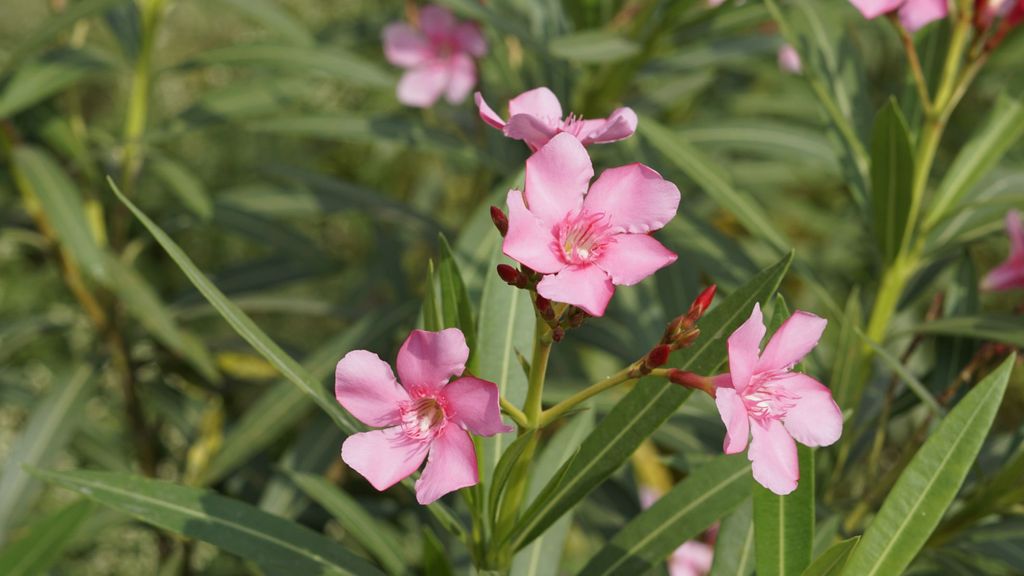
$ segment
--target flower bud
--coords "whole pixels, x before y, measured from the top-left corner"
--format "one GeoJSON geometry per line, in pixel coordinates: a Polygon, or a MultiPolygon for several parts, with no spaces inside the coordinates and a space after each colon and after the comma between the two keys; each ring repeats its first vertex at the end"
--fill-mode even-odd
{"type": "Polygon", "coordinates": [[[500,234],[503,238],[507,234],[509,225],[507,217],[503,211],[498,206],[490,206],[490,214],[492,221],[500,234]]]}
{"type": "Polygon", "coordinates": [[[554,312],[550,300],[538,294],[537,294],[535,302],[536,308],[542,318],[549,321],[554,319],[554,312]]]}
{"type": "Polygon", "coordinates": [[[701,390],[707,393],[713,398],[715,397],[715,387],[711,379],[691,372],[675,369],[669,371],[668,377],[671,382],[693,390],[701,390]]]}
{"type": "Polygon", "coordinates": [[[518,270],[511,266],[506,264],[500,264],[495,268],[500,278],[508,284],[518,288],[523,288],[527,285],[526,278],[518,270]]]}
{"type": "Polygon", "coordinates": [[[553,328],[551,337],[554,342],[559,342],[563,339],[565,334],[565,330],[560,326],[553,328]]]}
{"type": "Polygon", "coordinates": [[[644,360],[644,367],[648,372],[653,369],[664,365],[667,361],[672,350],[671,346],[663,344],[659,344],[649,351],[644,360]]]}
{"type": "Polygon", "coordinates": [[[687,315],[693,322],[699,319],[710,306],[716,293],[717,285],[712,284],[698,295],[691,305],[687,315]]]}

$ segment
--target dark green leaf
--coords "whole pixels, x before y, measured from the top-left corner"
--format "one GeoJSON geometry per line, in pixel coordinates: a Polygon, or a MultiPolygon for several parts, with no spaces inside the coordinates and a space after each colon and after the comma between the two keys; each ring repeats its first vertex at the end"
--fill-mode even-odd
{"type": "Polygon", "coordinates": [[[4,547],[0,553],[0,574],[7,576],[32,576],[48,573],[51,566],[61,559],[62,554],[82,524],[93,512],[95,505],[88,500],[81,500],[63,508],[58,511],[35,522],[26,528],[23,535],[16,541],[4,547]]]}
{"type": "Polygon", "coordinates": [[[59,50],[32,61],[18,66],[0,94],[0,118],[8,118],[61,91],[97,73],[109,69],[109,62],[93,53],[75,50],[59,50]]]}
{"type": "Polygon", "coordinates": [[[588,30],[554,38],[549,44],[549,49],[552,55],[559,58],[582,63],[601,64],[616,62],[637,55],[640,51],[640,46],[616,32],[593,30],[588,30]]]}
{"type": "Polygon", "coordinates": [[[874,231],[878,247],[887,262],[893,262],[900,251],[909,222],[911,211],[914,170],[914,159],[907,125],[895,99],[891,99],[876,117],[872,136],[871,155],[871,200],[874,231]]]}
{"type": "Polygon", "coordinates": [[[844,567],[848,558],[856,547],[860,539],[860,535],[834,544],[818,557],[802,572],[802,576],[838,576],[844,567]]]}
{"type": "Polygon", "coordinates": [[[755,539],[752,502],[748,500],[742,504],[732,513],[723,519],[716,540],[712,566],[709,576],[748,576],[753,572],[755,564],[755,539]]]}
{"type": "Polygon", "coordinates": [[[784,576],[790,574],[798,574],[810,564],[813,550],[814,520],[814,453],[812,449],[798,444],[800,479],[797,489],[789,495],[780,496],[759,485],[754,485],[754,519],[756,542],[757,574],[768,576],[784,576]]]}

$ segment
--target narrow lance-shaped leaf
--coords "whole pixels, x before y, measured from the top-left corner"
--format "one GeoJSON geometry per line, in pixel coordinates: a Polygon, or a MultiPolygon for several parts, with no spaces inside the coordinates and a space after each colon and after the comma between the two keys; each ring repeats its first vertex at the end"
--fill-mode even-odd
{"type": "Polygon", "coordinates": [[[439,235],[439,242],[440,253],[437,274],[441,304],[441,313],[444,328],[453,327],[459,328],[463,333],[471,353],[469,364],[473,363],[472,357],[476,347],[476,327],[473,317],[472,308],[460,270],[451,247],[444,235],[439,235]]]}
{"type": "Polygon", "coordinates": [[[1016,356],[1011,355],[962,399],[920,449],[900,476],[850,558],[843,573],[847,576],[867,576],[902,573],[919,552],[954,499],[982,446],[1003,397],[1016,356]]]}
{"type": "Polygon", "coordinates": [[[801,576],[838,576],[844,567],[846,562],[860,540],[860,535],[855,537],[845,540],[839,542],[830,547],[813,561],[803,572],[801,576]]]}
{"type": "Polygon", "coordinates": [[[742,504],[722,521],[716,539],[711,571],[709,576],[748,576],[753,572],[755,563],[755,542],[752,501],[748,500],[742,504]]]}
{"type": "Polygon", "coordinates": [[[907,124],[894,98],[890,100],[876,116],[872,137],[871,154],[871,200],[874,232],[877,244],[886,262],[893,262],[900,251],[907,230],[912,209],[912,193],[914,173],[914,161],[907,124]]]}
{"type": "Polygon", "coordinates": [[[18,540],[4,547],[0,555],[0,574],[7,576],[32,576],[48,573],[50,567],[60,560],[64,551],[84,521],[93,513],[95,504],[87,500],[80,500],[61,509],[57,512],[41,519],[29,526],[18,540]]]}

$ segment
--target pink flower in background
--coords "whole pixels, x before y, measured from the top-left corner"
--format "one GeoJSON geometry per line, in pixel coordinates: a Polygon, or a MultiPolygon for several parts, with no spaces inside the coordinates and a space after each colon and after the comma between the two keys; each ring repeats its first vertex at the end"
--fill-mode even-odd
{"type": "Polygon", "coordinates": [[[1007,290],[1017,288],[1024,288],[1024,228],[1019,211],[1012,210],[1007,213],[1006,220],[1006,227],[1010,242],[1010,252],[1007,260],[987,274],[982,283],[982,288],[986,290],[1007,290]]]}
{"type": "MultiPolygon", "coordinates": [[[[668,576],[704,576],[710,572],[713,563],[714,549],[713,544],[717,531],[718,524],[716,523],[707,531],[710,543],[699,540],[687,540],[674,551],[668,559],[668,576]]],[[[661,496],[658,490],[647,486],[641,486],[639,492],[641,508],[646,509],[653,505],[661,496]]]]}
{"type": "Polygon", "coordinates": [[[793,46],[789,44],[784,44],[779,48],[777,56],[778,66],[782,71],[794,74],[800,74],[802,71],[802,63],[799,54],[793,46]]]}
{"type": "Polygon", "coordinates": [[[873,19],[881,15],[897,11],[901,23],[907,30],[914,32],[929,23],[946,17],[948,13],[948,7],[947,0],[850,0],[866,19],[873,19]]]}
{"type": "Polygon", "coordinates": [[[748,454],[755,480],[776,494],[786,495],[796,488],[799,477],[795,440],[809,446],[826,446],[835,442],[842,433],[843,417],[828,388],[809,376],[791,371],[792,367],[816,346],[826,326],[827,320],[806,312],[797,311],[779,327],[761,353],[759,347],[766,331],[759,305],[755,304],[750,318],[727,338],[730,373],[713,377],[716,388],[716,404],[727,429],[724,445],[725,454],[741,453],[747,446],[749,436],[753,436],[748,454]]]}
{"type": "Polygon", "coordinates": [[[679,189],[653,170],[639,163],[605,170],[587,191],[593,172],[591,161],[582,144],[571,134],[561,133],[526,161],[525,192],[510,190],[508,194],[509,226],[503,244],[504,254],[546,276],[537,284],[537,292],[549,300],[575,305],[593,316],[602,316],[616,285],[632,285],[676,260],[677,256],[647,233],[663,227],[676,213],[680,199],[679,189]]]}
{"type": "Polygon", "coordinates": [[[361,474],[378,490],[384,490],[416,471],[426,457],[428,463],[415,485],[418,503],[429,504],[447,493],[478,483],[478,468],[473,442],[466,430],[483,437],[512,430],[501,422],[496,384],[468,376],[448,381],[464,371],[469,352],[464,336],[458,329],[451,328],[437,332],[413,330],[399,351],[396,366],[402,385],[397,382],[390,367],[375,354],[364,350],[351,351],[336,365],[335,398],[351,414],[368,426],[384,428],[351,435],[344,441],[341,455],[346,464],[361,474]]]}
{"type": "Polygon", "coordinates": [[[406,69],[397,87],[397,98],[403,104],[414,107],[430,107],[443,95],[448,102],[454,104],[462,102],[468,95],[477,81],[476,67],[473,57],[482,57],[487,51],[486,41],[474,23],[459,23],[447,9],[431,5],[422,8],[419,12],[419,30],[405,23],[393,23],[386,26],[383,32],[384,55],[391,64],[406,69]]]}
{"type": "Polygon", "coordinates": [[[636,132],[637,116],[629,107],[618,108],[606,119],[585,120],[572,114],[564,118],[561,106],[556,96],[547,87],[540,87],[523,93],[509,101],[509,121],[505,121],[492,110],[478,91],[474,97],[481,118],[488,124],[502,131],[507,137],[523,141],[534,151],[540,149],[555,135],[561,133],[573,134],[584,146],[596,143],[607,143],[624,139],[636,132]]]}

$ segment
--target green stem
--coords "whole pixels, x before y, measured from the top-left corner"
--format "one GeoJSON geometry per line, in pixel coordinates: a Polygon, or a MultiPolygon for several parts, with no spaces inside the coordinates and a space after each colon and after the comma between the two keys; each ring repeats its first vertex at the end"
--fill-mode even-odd
{"type": "Polygon", "coordinates": [[[582,390],[563,400],[541,414],[538,425],[542,428],[548,425],[581,403],[598,394],[616,386],[637,379],[630,376],[635,368],[635,363],[582,390]]]}
{"type": "Polygon", "coordinates": [[[890,20],[899,35],[904,47],[904,49],[921,104],[925,111],[926,115],[932,114],[933,105],[929,93],[927,84],[916,48],[912,37],[905,27],[901,24],[898,18],[894,14],[890,16],[890,20]]]}
{"type": "Polygon", "coordinates": [[[505,412],[516,424],[520,429],[530,429],[530,424],[524,412],[514,405],[504,397],[500,397],[499,399],[501,410],[505,412]]]}

